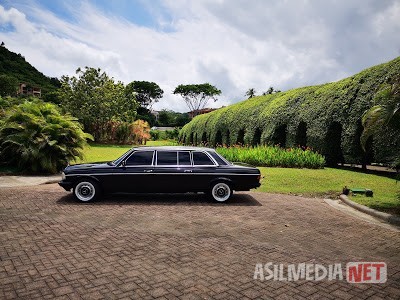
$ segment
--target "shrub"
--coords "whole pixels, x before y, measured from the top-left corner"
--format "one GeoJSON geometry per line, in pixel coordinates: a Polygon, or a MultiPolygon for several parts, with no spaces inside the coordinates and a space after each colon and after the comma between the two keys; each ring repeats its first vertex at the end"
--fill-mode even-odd
{"type": "MultiPolygon", "coordinates": [[[[388,82],[400,74],[400,57],[385,64],[379,65],[363,71],[353,76],[337,82],[301,88],[273,94],[256,97],[219,109],[210,113],[197,116],[182,128],[179,139],[187,144],[197,144],[206,142],[214,146],[222,140],[223,144],[260,144],[274,145],[278,143],[282,146],[293,147],[299,145],[311,147],[326,156],[327,161],[335,163],[342,160],[348,163],[361,163],[366,160],[360,144],[360,138],[362,131],[361,118],[365,111],[375,104],[373,99],[381,84],[388,82]],[[337,137],[333,141],[332,136],[337,137]]],[[[387,130],[382,129],[373,136],[372,150],[374,161],[390,164],[400,151],[400,129],[392,128],[387,130]]]]}
{"type": "Polygon", "coordinates": [[[230,147],[219,147],[215,150],[231,162],[242,162],[257,166],[276,167],[299,168],[309,168],[314,169],[323,168],[325,163],[324,157],[320,154],[309,149],[293,148],[284,149],[277,146],[258,146],[254,147],[244,146],[234,146],[230,147]]]}
{"type": "Polygon", "coordinates": [[[28,172],[37,172],[54,173],[59,171],[71,161],[83,157],[83,149],[86,144],[86,139],[93,139],[90,135],[83,132],[80,124],[71,115],[62,115],[55,105],[38,100],[28,101],[21,104],[13,106],[6,111],[4,117],[0,130],[0,152],[2,159],[2,163],[18,166],[22,170],[28,172]]]}
{"type": "Polygon", "coordinates": [[[167,139],[172,139],[177,140],[179,135],[179,129],[175,127],[173,130],[167,130],[165,131],[165,135],[167,139]]]}
{"type": "Polygon", "coordinates": [[[156,130],[150,130],[150,135],[152,140],[154,141],[159,140],[160,136],[160,131],[156,130]]]}
{"type": "Polygon", "coordinates": [[[133,127],[134,143],[137,144],[146,144],[147,140],[149,140],[151,136],[150,135],[150,127],[148,122],[141,120],[135,120],[137,121],[133,122],[133,127]]]}

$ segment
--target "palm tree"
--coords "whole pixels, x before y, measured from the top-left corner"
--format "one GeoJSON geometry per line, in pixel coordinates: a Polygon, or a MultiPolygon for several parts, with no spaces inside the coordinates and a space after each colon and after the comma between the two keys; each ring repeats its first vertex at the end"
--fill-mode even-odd
{"type": "Polygon", "coordinates": [[[1,123],[0,134],[0,147],[1,163],[5,163],[11,165],[17,165],[20,169],[25,171],[54,173],[60,170],[64,167],[71,161],[83,157],[83,149],[86,144],[86,139],[94,139],[88,134],[83,132],[80,124],[71,115],[62,115],[56,105],[37,100],[27,101],[21,104],[14,106],[7,110],[1,123]]]}
{"type": "MultiPolygon", "coordinates": [[[[400,76],[391,85],[386,85],[380,89],[374,98],[374,101],[380,103],[373,106],[364,113],[362,117],[362,124],[364,128],[360,139],[362,148],[365,152],[368,138],[370,137],[381,129],[386,127],[391,128],[400,128],[400,76]]],[[[400,165],[400,154],[396,161],[396,165],[400,165]]]]}
{"type": "Polygon", "coordinates": [[[248,96],[248,99],[252,98],[256,96],[256,90],[254,88],[250,88],[246,93],[245,96],[248,96]]]}

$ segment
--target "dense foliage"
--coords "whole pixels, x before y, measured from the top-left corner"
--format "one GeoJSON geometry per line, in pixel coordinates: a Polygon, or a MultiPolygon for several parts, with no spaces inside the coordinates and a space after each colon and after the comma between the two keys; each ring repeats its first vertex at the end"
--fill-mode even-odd
{"type": "Polygon", "coordinates": [[[11,165],[18,166],[23,172],[37,172],[54,173],[66,166],[69,162],[78,158],[82,158],[83,154],[82,150],[86,144],[86,139],[91,139],[91,136],[83,132],[80,124],[72,116],[61,114],[58,108],[54,104],[46,103],[38,99],[30,99],[19,104],[17,100],[10,105],[6,104],[15,101],[11,99],[0,99],[2,106],[2,120],[0,124],[0,147],[1,163],[11,165]]]}
{"type": "Polygon", "coordinates": [[[219,153],[231,162],[242,162],[256,166],[275,167],[304,168],[309,168],[314,169],[323,168],[325,164],[325,160],[322,155],[307,149],[295,148],[283,149],[277,146],[264,146],[248,147],[234,146],[232,147],[218,147],[217,152],[219,153]]]}
{"type": "MultiPolygon", "coordinates": [[[[400,75],[400,57],[387,63],[373,67],[351,77],[332,83],[301,88],[252,98],[236,104],[196,117],[181,130],[180,140],[187,144],[193,144],[206,143],[214,145],[218,144],[222,145],[243,144],[253,145],[262,144],[277,145],[289,147],[299,146],[308,146],[318,151],[326,157],[327,163],[333,164],[337,162],[361,163],[373,160],[377,162],[388,163],[393,163],[396,156],[400,151],[400,128],[382,128],[375,133],[367,148],[367,153],[364,153],[360,145],[360,139],[363,129],[361,119],[365,111],[374,105],[383,103],[374,103],[373,99],[382,84],[389,82],[400,75]]],[[[377,101],[385,101],[383,98],[377,101]]]]}
{"type": "Polygon", "coordinates": [[[113,78],[108,77],[106,73],[98,69],[85,67],[85,70],[77,69],[77,76],[70,77],[66,76],[61,77],[62,86],[59,92],[59,96],[63,108],[68,112],[78,118],[80,122],[84,125],[85,130],[92,134],[97,141],[106,141],[109,134],[107,127],[110,121],[133,122],[135,118],[137,105],[134,94],[126,94],[124,85],[120,82],[114,82],[113,78]]]}
{"type": "MultiPolygon", "coordinates": [[[[42,91],[42,96],[45,98],[47,94],[53,91],[58,88],[60,84],[57,78],[50,78],[44,75],[31,65],[25,59],[21,54],[17,54],[10,51],[5,47],[1,45],[0,50],[0,74],[5,75],[9,77],[14,79],[17,85],[20,82],[28,83],[28,84],[41,87],[42,91]]],[[[7,94],[7,95],[14,96],[14,95],[7,94]]],[[[16,85],[15,89],[18,87],[16,85]]]]}
{"type": "Polygon", "coordinates": [[[174,127],[181,127],[188,123],[190,119],[189,115],[186,113],[182,113],[176,112],[169,110],[164,109],[159,112],[158,116],[157,125],[161,126],[174,127]]]}

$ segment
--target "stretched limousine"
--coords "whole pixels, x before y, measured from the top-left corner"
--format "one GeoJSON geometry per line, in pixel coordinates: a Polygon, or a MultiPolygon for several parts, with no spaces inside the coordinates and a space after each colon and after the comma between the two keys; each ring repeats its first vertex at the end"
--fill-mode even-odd
{"type": "Polygon", "coordinates": [[[215,200],[221,202],[228,200],[234,191],[246,191],[260,186],[260,170],[249,166],[233,164],[210,148],[177,146],[165,147],[139,147],[133,148],[117,159],[109,162],[71,165],[65,168],[62,174],[62,180],[58,184],[67,191],[73,190],[73,194],[77,200],[86,202],[100,198],[103,193],[170,193],[203,192],[207,193],[215,200]]]}

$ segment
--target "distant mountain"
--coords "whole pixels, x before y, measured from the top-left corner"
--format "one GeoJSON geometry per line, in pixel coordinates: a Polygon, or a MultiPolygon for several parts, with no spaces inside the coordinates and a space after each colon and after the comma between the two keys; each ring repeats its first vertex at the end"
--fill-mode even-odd
{"type": "Polygon", "coordinates": [[[10,76],[16,78],[20,82],[27,83],[33,86],[41,87],[42,91],[42,95],[46,95],[47,93],[51,92],[60,87],[60,81],[56,78],[51,78],[46,76],[40,72],[28,62],[25,59],[21,54],[17,54],[9,51],[4,45],[0,47],[0,75],[5,75],[10,76]]]}

